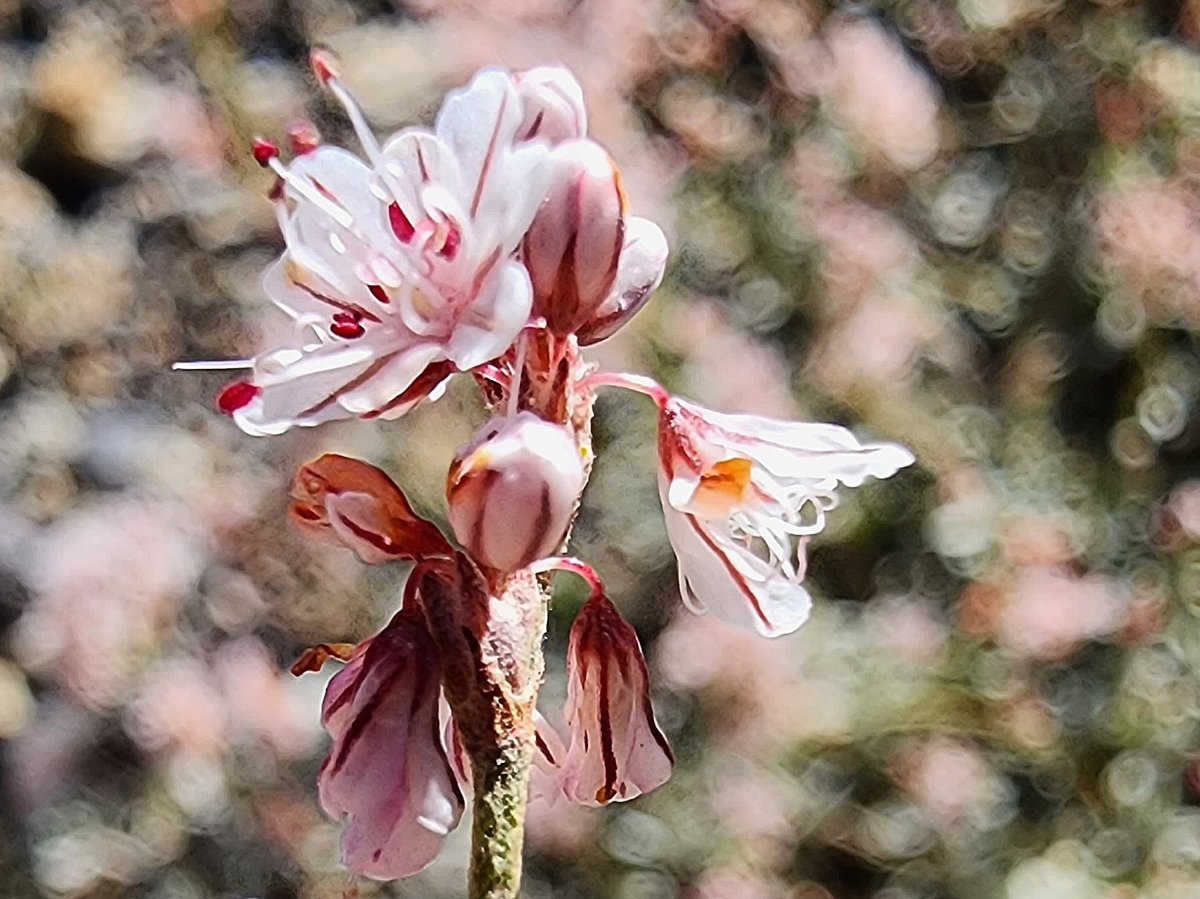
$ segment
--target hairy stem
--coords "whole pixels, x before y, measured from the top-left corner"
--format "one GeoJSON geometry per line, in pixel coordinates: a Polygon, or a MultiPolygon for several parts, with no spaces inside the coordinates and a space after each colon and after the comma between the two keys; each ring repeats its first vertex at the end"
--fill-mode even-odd
{"type": "Polygon", "coordinates": [[[534,741],[533,713],[544,667],[541,644],[546,622],[546,602],[540,582],[529,572],[510,577],[499,596],[490,596],[487,586],[478,580],[469,562],[462,559],[455,574],[431,570],[423,575],[419,591],[429,626],[447,668],[444,685],[463,746],[471,762],[474,784],[474,819],[468,885],[468,899],[515,899],[519,890],[528,781],[534,741]]]}
{"type": "Polygon", "coordinates": [[[468,879],[468,899],[516,899],[521,879],[525,811],[528,789],[532,740],[514,734],[474,767],[475,796],[473,810],[472,846],[468,879]]]}

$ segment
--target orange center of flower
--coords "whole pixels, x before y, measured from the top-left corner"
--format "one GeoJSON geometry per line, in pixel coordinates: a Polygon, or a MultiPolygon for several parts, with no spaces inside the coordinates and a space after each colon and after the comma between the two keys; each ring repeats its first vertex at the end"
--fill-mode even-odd
{"type": "Polygon", "coordinates": [[[751,486],[752,461],[746,458],[736,457],[716,463],[701,475],[699,484],[689,505],[700,514],[715,517],[726,517],[743,504],[751,486]]]}

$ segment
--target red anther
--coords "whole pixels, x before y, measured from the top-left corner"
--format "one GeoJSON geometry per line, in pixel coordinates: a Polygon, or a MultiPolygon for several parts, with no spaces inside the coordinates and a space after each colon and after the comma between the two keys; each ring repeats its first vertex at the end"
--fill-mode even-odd
{"type": "Polygon", "coordinates": [[[397,203],[393,202],[388,206],[389,221],[394,232],[399,240],[406,243],[412,239],[415,233],[415,227],[404,214],[397,203]]]}
{"type": "Polygon", "coordinates": [[[461,243],[461,231],[457,226],[451,225],[444,242],[438,253],[448,260],[453,260],[457,254],[461,243]]]}
{"type": "Polygon", "coordinates": [[[390,303],[390,299],[382,286],[377,284],[369,284],[367,286],[369,291],[375,299],[384,304],[390,303]]]}
{"type": "Polygon", "coordinates": [[[288,137],[290,146],[293,153],[298,156],[307,154],[315,150],[321,144],[321,135],[312,122],[302,120],[292,123],[288,129],[288,137]]]}
{"type": "Polygon", "coordinates": [[[219,411],[227,415],[231,415],[246,406],[262,393],[262,389],[248,381],[243,380],[234,382],[226,386],[217,396],[216,405],[219,411]]]}
{"type": "Polygon", "coordinates": [[[314,48],[310,54],[310,64],[316,77],[324,84],[338,77],[339,73],[335,63],[335,55],[327,49],[321,48],[314,48]]]}
{"type": "Polygon", "coordinates": [[[332,317],[335,322],[347,322],[356,323],[361,321],[362,317],[361,313],[355,310],[343,310],[334,313],[332,317]]]}
{"type": "Polygon", "coordinates": [[[334,315],[334,320],[330,327],[331,334],[344,339],[354,339],[363,336],[365,328],[357,319],[345,313],[339,313],[334,315]]]}
{"type": "Polygon", "coordinates": [[[252,144],[252,154],[257,164],[265,168],[269,165],[270,161],[280,156],[280,150],[277,144],[262,138],[255,138],[252,144]]]}

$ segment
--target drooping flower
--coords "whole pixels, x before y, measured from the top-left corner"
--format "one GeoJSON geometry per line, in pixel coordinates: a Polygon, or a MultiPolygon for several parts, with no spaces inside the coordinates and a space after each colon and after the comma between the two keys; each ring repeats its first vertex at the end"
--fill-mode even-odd
{"type": "Polygon", "coordinates": [[[585,469],[579,446],[565,427],[547,421],[527,411],[489,421],[469,444],[461,449],[449,469],[447,481],[448,516],[456,537],[475,561],[495,571],[509,574],[559,550],[585,482],[585,469]]]}
{"type": "Polygon", "coordinates": [[[772,637],[794,632],[807,619],[812,601],[802,584],[806,570],[806,540],[823,529],[827,512],[835,506],[837,485],[856,487],[868,477],[886,478],[915,461],[910,451],[896,444],[862,444],[846,429],[830,424],[792,423],[757,416],[721,414],[664,394],[659,398],[659,486],[669,539],[677,555],[681,596],[692,611],[709,611],[729,623],[772,637]]]}
{"type": "Polygon", "coordinates": [[[631,799],[663,784],[670,776],[674,762],[673,754],[654,717],[650,702],[648,670],[636,635],[595,582],[592,593],[576,617],[570,636],[568,652],[568,695],[565,712],[571,736],[561,773],[562,792],[571,800],[588,806],[631,799]]]}
{"type": "Polygon", "coordinates": [[[365,462],[336,454],[326,454],[300,467],[292,483],[290,514],[293,521],[306,533],[320,540],[346,546],[354,550],[363,561],[371,564],[452,555],[452,548],[435,525],[415,513],[401,490],[384,472],[365,462]]]}
{"type": "MultiPolygon", "coordinates": [[[[256,157],[281,178],[277,208],[287,250],[263,281],[269,297],[295,321],[295,341],[254,358],[250,378],[230,386],[219,403],[248,434],[272,434],[348,416],[396,418],[430,395],[453,371],[471,369],[505,352],[529,318],[532,296],[528,274],[512,256],[545,194],[547,142],[521,139],[521,132],[538,134],[525,113],[548,102],[536,82],[521,89],[509,72],[483,69],[466,88],[448,95],[433,129],[403,129],[381,147],[325,58],[315,57],[319,76],[347,108],[369,161],[337,148],[317,146],[284,165],[271,144],[256,144],[256,157]]],[[[549,81],[574,80],[564,71],[549,81]]]]}
{"type": "Polygon", "coordinates": [[[317,775],[320,800],[327,814],[346,818],[342,839],[343,862],[354,872],[382,880],[412,875],[429,865],[437,855],[447,834],[459,823],[464,803],[441,740],[438,719],[441,673],[440,660],[419,608],[404,608],[380,633],[362,644],[347,666],[329,682],[322,710],[322,723],[333,739],[332,749],[317,775]]]}

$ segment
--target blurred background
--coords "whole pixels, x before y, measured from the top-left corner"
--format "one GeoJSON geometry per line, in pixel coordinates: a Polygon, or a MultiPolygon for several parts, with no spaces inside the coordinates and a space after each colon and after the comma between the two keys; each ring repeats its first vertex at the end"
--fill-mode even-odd
{"type": "MultiPolygon", "coordinates": [[[[949,899],[953,897],[1171,899],[1200,896],[1200,358],[1200,1],[890,0],[853,4],[799,0],[416,0],[0,0],[0,896],[294,899],[462,896],[467,832],[460,828],[433,869],[399,885],[351,884],[337,863],[338,825],[321,817],[312,785],[326,742],[316,716],[327,672],[294,680],[285,669],[306,644],[366,637],[394,608],[403,568],[367,569],[347,551],[305,542],[284,521],[286,486],[297,464],[327,450],[357,454],[387,468],[424,512],[441,520],[445,464],[484,414],[468,383],[398,423],[346,423],[265,440],[245,437],[211,405],[223,375],[170,372],[173,360],[247,357],[274,327],[258,278],[282,245],[248,141],[308,116],[330,140],[354,147],[346,121],[306,70],[310,46],[329,45],[380,134],[431,116],[444,92],[482,65],[569,64],[584,84],[593,133],[620,163],[633,210],[662,224],[674,249],[665,287],[632,325],[592,354],[606,366],[652,373],[675,391],[720,409],[837,422],[914,448],[919,466],[848,494],[810,553],[814,617],[797,635],[769,642],[681,612],[654,483],[654,410],[641,398],[604,395],[595,421],[599,461],[577,531],[576,552],[596,565],[647,646],[659,715],[680,759],[674,779],[650,796],[605,810],[532,806],[525,894],[532,899],[949,899]]],[[[579,596],[565,583],[553,607],[543,708],[553,718],[563,699],[563,649],[579,596]]]]}

